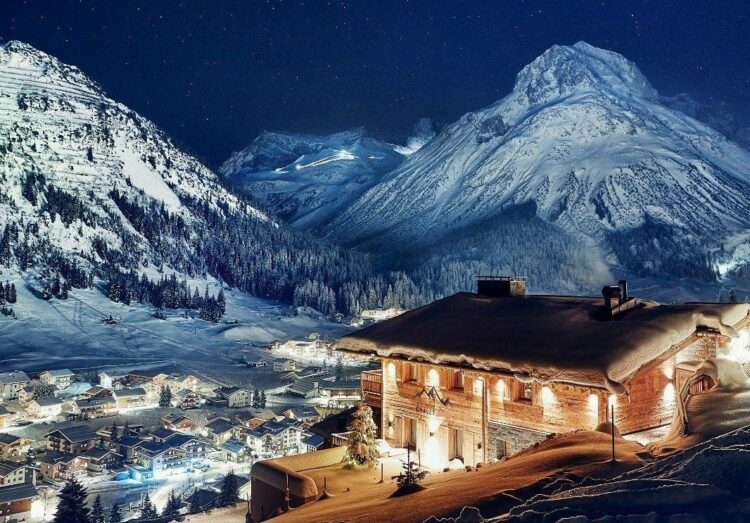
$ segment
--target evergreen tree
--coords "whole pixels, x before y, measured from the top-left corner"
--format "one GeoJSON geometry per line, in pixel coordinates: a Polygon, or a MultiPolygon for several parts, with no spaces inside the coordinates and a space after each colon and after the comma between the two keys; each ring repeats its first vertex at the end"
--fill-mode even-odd
{"type": "Polygon", "coordinates": [[[7,296],[6,298],[7,302],[12,304],[16,303],[17,299],[16,286],[12,283],[11,283],[7,292],[7,296]]]}
{"type": "Polygon", "coordinates": [[[115,420],[113,422],[110,429],[110,441],[115,442],[118,440],[119,434],[118,427],[115,420]]]}
{"type": "Polygon", "coordinates": [[[156,509],[152,502],[148,493],[147,492],[141,506],[141,510],[140,519],[154,519],[158,517],[158,514],[156,509]]]}
{"type": "Polygon", "coordinates": [[[420,489],[419,485],[429,472],[425,470],[420,471],[417,463],[411,461],[410,454],[410,450],[407,446],[407,460],[402,465],[403,471],[399,474],[390,478],[395,479],[399,490],[403,490],[407,491],[420,489]]]}
{"type": "Polygon", "coordinates": [[[164,385],[160,389],[159,406],[162,407],[168,407],[171,405],[172,395],[171,390],[168,386],[164,385]]]}
{"type": "Polygon", "coordinates": [[[226,310],[226,301],[225,296],[222,289],[220,289],[217,298],[218,313],[222,316],[223,316],[226,310]]]}
{"type": "Polygon", "coordinates": [[[251,403],[253,408],[260,408],[260,397],[258,389],[256,387],[253,392],[252,399],[252,403],[251,403]]]}
{"type": "Polygon", "coordinates": [[[122,523],[122,516],[119,504],[116,503],[112,505],[110,512],[109,518],[107,523],[122,523]]]}
{"type": "Polygon", "coordinates": [[[126,420],[123,428],[123,432],[122,435],[124,436],[128,436],[130,435],[129,422],[130,421],[126,420]]]}
{"type": "Polygon", "coordinates": [[[218,505],[221,506],[235,505],[239,500],[239,490],[236,475],[232,469],[225,477],[222,483],[221,490],[218,501],[218,505]]]}
{"type": "Polygon", "coordinates": [[[91,523],[105,523],[104,510],[101,501],[101,496],[97,495],[92,505],[90,519],[91,523]]]}
{"type": "Polygon", "coordinates": [[[259,408],[264,409],[266,408],[266,395],[264,390],[261,390],[259,396],[259,408]]]}
{"type": "Polygon", "coordinates": [[[175,494],[174,490],[171,490],[167,502],[162,513],[162,516],[168,516],[177,515],[180,508],[181,503],[179,498],[175,494]]]}
{"type": "Polygon", "coordinates": [[[87,490],[75,478],[71,478],[66,483],[58,495],[58,505],[54,520],[54,523],[91,523],[90,510],[86,505],[87,490]]]}
{"type": "Polygon", "coordinates": [[[380,455],[377,448],[376,437],[376,427],[372,417],[372,409],[368,406],[363,404],[358,406],[352,415],[352,420],[348,428],[350,432],[349,441],[350,441],[343,461],[350,465],[369,466],[375,466],[380,455]]]}
{"type": "Polygon", "coordinates": [[[338,359],[336,363],[334,373],[335,371],[335,379],[336,381],[340,381],[343,379],[344,371],[343,365],[341,359],[338,359]]]}
{"type": "Polygon", "coordinates": [[[199,492],[197,487],[190,497],[188,501],[190,508],[190,513],[194,514],[202,511],[202,507],[199,500],[199,492]]]}

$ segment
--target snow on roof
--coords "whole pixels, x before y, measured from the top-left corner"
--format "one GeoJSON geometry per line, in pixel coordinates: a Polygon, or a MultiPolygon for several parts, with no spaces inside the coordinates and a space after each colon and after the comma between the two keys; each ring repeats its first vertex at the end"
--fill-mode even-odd
{"type": "Polygon", "coordinates": [[[54,406],[61,405],[65,403],[62,399],[54,397],[50,397],[48,398],[41,398],[32,400],[33,403],[35,403],[41,407],[54,406]]]}
{"type": "Polygon", "coordinates": [[[0,444],[2,444],[9,445],[17,442],[21,440],[21,438],[17,436],[11,434],[5,433],[0,433],[0,444]]]}
{"type": "Polygon", "coordinates": [[[661,305],[652,301],[638,300],[635,308],[607,320],[601,298],[535,295],[506,298],[491,298],[469,293],[459,293],[342,337],[335,345],[338,350],[417,361],[466,367],[519,376],[532,377],[540,381],[559,381],[588,386],[605,387],[615,392],[626,392],[621,383],[647,363],[658,358],[699,330],[710,329],[729,336],[737,335],[734,328],[749,315],[750,305],[693,303],[676,305],[661,305]]]}
{"type": "Polygon", "coordinates": [[[13,371],[11,372],[0,373],[0,383],[6,384],[22,382],[26,382],[30,381],[27,375],[22,371],[13,371]]]}
{"type": "Polygon", "coordinates": [[[121,398],[128,397],[133,397],[144,396],[147,394],[143,388],[124,388],[122,389],[114,390],[113,394],[117,397],[121,398]]]}
{"type": "Polygon", "coordinates": [[[84,425],[78,425],[55,430],[45,435],[46,436],[58,433],[66,439],[72,442],[82,442],[97,439],[100,437],[88,426],[84,425]]]}
{"type": "Polygon", "coordinates": [[[37,495],[37,489],[32,483],[28,482],[7,486],[0,488],[0,504],[5,504],[17,501],[33,498],[37,495]]]}
{"type": "Polygon", "coordinates": [[[72,370],[66,369],[56,369],[52,370],[49,370],[42,373],[43,374],[48,374],[54,377],[64,377],[73,376],[76,374],[71,371],[72,370]]]}
{"type": "Polygon", "coordinates": [[[323,437],[317,434],[311,434],[303,439],[302,438],[302,443],[309,446],[313,447],[317,449],[325,443],[325,441],[323,437]]]}
{"type": "Polygon", "coordinates": [[[6,476],[14,472],[20,468],[26,467],[24,463],[17,462],[6,460],[0,460],[0,476],[6,476]]]}

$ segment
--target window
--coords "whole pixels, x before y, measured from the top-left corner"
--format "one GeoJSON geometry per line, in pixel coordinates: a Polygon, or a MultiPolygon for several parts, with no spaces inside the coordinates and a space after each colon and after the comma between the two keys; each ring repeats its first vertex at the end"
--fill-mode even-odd
{"type": "Polygon", "coordinates": [[[411,382],[416,381],[415,365],[410,363],[402,363],[401,370],[402,368],[402,382],[411,382]]]}
{"type": "Polygon", "coordinates": [[[452,384],[452,388],[457,389],[464,389],[464,375],[463,371],[453,371],[452,384]]]}
{"type": "Polygon", "coordinates": [[[463,431],[455,429],[449,429],[449,459],[452,460],[457,458],[463,460],[464,436],[463,431]]]}
{"type": "Polygon", "coordinates": [[[525,400],[530,401],[533,399],[533,384],[531,383],[522,383],[521,399],[525,400]]]}

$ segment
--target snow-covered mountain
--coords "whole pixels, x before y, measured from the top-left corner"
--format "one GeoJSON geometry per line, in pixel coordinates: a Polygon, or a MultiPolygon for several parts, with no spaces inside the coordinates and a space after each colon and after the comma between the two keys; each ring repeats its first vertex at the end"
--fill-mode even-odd
{"type": "Polygon", "coordinates": [[[307,135],[276,132],[263,132],[243,151],[234,154],[218,170],[232,186],[258,201],[298,229],[314,229],[327,222],[342,209],[380,180],[383,175],[398,166],[405,156],[394,151],[392,146],[366,135],[363,128],[324,136],[307,135]]]}
{"type": "Polygon", "coordinates": [[[750,227],[750,154],[713,129],[683,113],[662,104],[656,91],[634,64],[618,54],[580,42],[571,46],[553,46],[521,71],[510,94],[487,108],[467,114],[445,129],[336,217],[326,229],[332,239],[366,248],[426,244],[494,219],[503,209],[532,202],[539,217],[584,242],[612,247],[613,239],[634,241],[635,236],[649,244],[655,230],[679,231],[681,238],[713,247],[750,227]]]}
{"type": "Polygon", "coordinates": [[[236,189],[259,202],[298,229],[317,229],[328,222],[363,193],[381,180],[383,176],[400,165],[405,157],[417,151],[435,136],[431,120],[424,118],[418,121],[406,145],[389,144],[367,135],[365,130],[361,128],[325,136],[272,132],[263,132],[245,149],[232,155],[219,169],[220,174],[236,189]]]}
{"type": "Polygon", "coordinates": [[[298,286],[322,286],[326,300],[315,305],[326,312],[336,311],[335,291],[357,274],[353,289],[369,272],[362,258],[309,236],[291,230],[226,189],[218,176],[192,157],[179,150],[154,124],[107,96],[101,88],[78,69],[21,42],[12,41],[0,46],[0,264],[15,270],[35,269],[79,287],[89,286],[94,277],[107,277],[115,272],[136,271],[154,279],[172,272],[200,279],[217,278],[234,287],[259,296],[291,300],[306,306],[308,298],[320,301],[321,297],[297,292],[298,286]]]}

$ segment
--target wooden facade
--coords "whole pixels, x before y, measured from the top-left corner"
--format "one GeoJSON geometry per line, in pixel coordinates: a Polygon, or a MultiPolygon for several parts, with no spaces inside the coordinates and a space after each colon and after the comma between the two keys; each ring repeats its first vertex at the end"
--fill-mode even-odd
{"type": "Polygon", "coordinates": [[[615,407],[616,424],[622,434],[626,434],[666,425],[672,421],[685,363],[719,356],[728,339],[717,334],[695,334],[677,345],[667,354],[646,364],[625,383],[629,394],[615,396],[603,388],[556,382],[520,381],[514,377],[483,371],[387,358],[383,358],[380,373],[363,373],[364,398],[369,405],[382,409],[381,435],[393,446],[412,448],[423,465],[440,469],[456,458],[468,465],[491,461],[516,452],[552,434],[580,429],[593,429],[607,418],[609,404],[615,407]]]}

